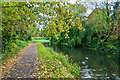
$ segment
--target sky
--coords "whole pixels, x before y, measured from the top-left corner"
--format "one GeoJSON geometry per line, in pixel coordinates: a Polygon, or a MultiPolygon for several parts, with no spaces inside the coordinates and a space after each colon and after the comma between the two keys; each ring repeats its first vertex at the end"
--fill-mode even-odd
{"type": "MultiPolygon", "coordinates": [[[[86,12],[87,10],[86,15],[87,17],[93,10],[94,9],[96,8],[94,7],[95,3],[98,3],[108,1],[108,3],[118,1],[116,0],[70,0],[68,1],[72,4],[74,4],[78,1],[82,2],[84,4],[86,8],[86,12]],[[90,3],[88,2],[92,2],[93,4],[93,5],[90,3]]],[[[97,7],[102,8],[106,6],[101,6],[103,5],[97,7]]]]}
{"type": "MultiPolygon", "coordinates": [[[[100,8],[106,7],[102,5],[100,7],[99,3],[100,4],[99,2],[104,2],[108,0],[78,0],[81,1],[86,8],[86,12],[85,15],[88,16],[89,16],[89,14],[96,8],[94,6],[97,1],[99,4],[98,3],[99,7],[100,8]],[[89,1],[93,3],[94,4],[88,3],[84,3],[89,1]]],[[[77,0],[66,0],[68,1],[72,4],[75,4],[77,0]]],[[[118,0],[109,0],[107,1],[112,2],[116,1],[118,0]]],[[[42,29],[42,28],[43,25],[39,26],[41,27],[40,29],[42,29]]]]}
{"type": "MultiPolygon", "coordinates": [[[[114,2],[118,0],[79,0],[77,1],[85,2],[89,2],[87,1],[94,2],[105,2],[103,1],[114,2]]],[[[73,0],[69,0],[70,3],[75,4],[77,0],[73,0]]]]}

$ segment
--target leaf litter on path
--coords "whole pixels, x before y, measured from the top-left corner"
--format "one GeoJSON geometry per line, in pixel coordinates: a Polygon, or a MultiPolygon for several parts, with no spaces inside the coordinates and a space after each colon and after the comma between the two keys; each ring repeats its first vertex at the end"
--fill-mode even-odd
{"type": "Polygon", "coordinates": [[[7,77],[12,78],[38,78],[39,75],[38,72],[39,74],[38,69],[38,65],[37,65],[39,60],[38,59],[37,51],[37,47],[36,43],[31,43],[33,44],[29,44],[29,46],[28,46],[24,49],[16,56],[12,59],[11,58],[8,62],[8,64],[5,64],[5,62],[2,68],[2,76],[5,78],[9,78],[7,77]]]}

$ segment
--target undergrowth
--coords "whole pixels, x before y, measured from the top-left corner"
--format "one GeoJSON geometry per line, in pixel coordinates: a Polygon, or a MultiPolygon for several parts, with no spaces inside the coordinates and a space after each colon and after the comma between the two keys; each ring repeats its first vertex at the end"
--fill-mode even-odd
{"type": "Polygon", "coordinates": [[[0,57],[2,59],[2,63],[7,62],[7,60],[13,57],[15,56],[13,55],[15,55],[22,49],[26,46],[31,43],[31,41],[27,41],[29,42],[18,40],[20,41],[15,42],[17,43],[12,42],[14,43],[9,43],[5,49],[5,51],[3,51],[1,56],[0,57]]]}

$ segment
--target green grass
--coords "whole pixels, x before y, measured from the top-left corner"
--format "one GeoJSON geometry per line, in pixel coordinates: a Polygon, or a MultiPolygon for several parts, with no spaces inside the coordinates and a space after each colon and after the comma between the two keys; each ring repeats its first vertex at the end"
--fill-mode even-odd
{"type": "Polygon", "coordinates": [[[59,53],[54,52],[52,48],[46,48],[46,47],[42,45],[40,41],[37,41],[38,53],[38,57],[40,61],[40,65],[41,64],[39,67],[41,76],[39,77],[42,78],[80,78],[81,76],[79,73],[80,68],[79,65],[74,63],[74,64],[69,62],[69,57],[64,55],[61,53],[57,54],[59,53]]]}
{"type": "Polygon", "coordinates": [[[49,43],[50,41],[48,38],[44,37],[32,37],[32,40],[35,41],[39,41],[43,43],[49,43]]]}
{"type": "Polygon", "coordinates": [[[25,41],[18,40],[17,43],[12,43],[8,44],[5,50],[5,52],[4,50],[0,58],[2,58],[2,63],[9,61],[7,60],[13,57],[18,53],[21,52],[19,51],[28,45],[29,44],[33,42],[29,41],[27,42],[25,41]]]}
{"type": "Polygon", "coordinates": [[[44,37],[32,37],[32,40],[50,40],[48,38],[44,37]]]}

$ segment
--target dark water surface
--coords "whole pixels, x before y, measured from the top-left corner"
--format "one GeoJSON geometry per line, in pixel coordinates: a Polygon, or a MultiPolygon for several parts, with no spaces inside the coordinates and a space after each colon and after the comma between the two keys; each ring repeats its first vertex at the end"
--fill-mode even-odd
{"type": "MultiPolygon", "coordinates": [[[[114,54],[116,55],[108,55],[108,53],[102,53],[99,51],[86,48],[70,48],[63,46],[65,47],[61,46],[52,46],[55,51],[59,53],[59,52],[63,52],[63,54],[66,54],[70,56],[73,60],[75,62],[79,63],[79,64],[81,67],[80,73],[82,74],[82,78],[96,78],[94,79],[98,78],[107,79],[120,80],[120,55],[114,54]]],[[[48,46],[48,44],[43,44],[46,46],[48,46]]]]}

